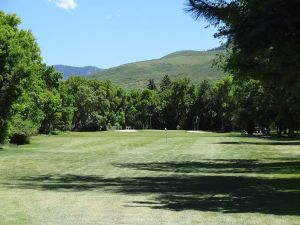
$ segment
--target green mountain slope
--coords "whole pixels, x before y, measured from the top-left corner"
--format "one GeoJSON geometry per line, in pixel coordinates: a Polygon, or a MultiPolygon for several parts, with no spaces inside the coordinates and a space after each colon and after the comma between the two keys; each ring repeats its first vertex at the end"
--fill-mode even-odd
{"type": "Polygon", "coordinates": [[[89,77],[104,80],[111,80],[115,83],[128,87],[133,88],[145,87],[149,79],[154,79],[158,85],[162,78],[166,73],[173,79],[182,76],[190,77],[193,82],[197,83],[204,79],[215,79],[222,76],[223,72],[211,67],[214,59],[219,55],[223,53],[223,51],[180,51],[165,56],[159,59],[139,62],[127,64],[101,71],[89,77]]]}

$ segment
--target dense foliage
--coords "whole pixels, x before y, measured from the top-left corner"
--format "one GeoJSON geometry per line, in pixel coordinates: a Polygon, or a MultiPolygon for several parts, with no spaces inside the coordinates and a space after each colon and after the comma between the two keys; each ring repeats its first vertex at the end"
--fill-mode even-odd
{"type": "Polygon", "coordinates": [[[58,81],[61,75],[55,72],[53,68],[43,65],[40,54],[40,50],[31,32],[17,28],[21,21],[15,15],[11,15],[0,12],[0,105],[0,143],[3,143],[9,136],[12,141],[19,143],[28,142],[28,136],[38,133],[39,130],[43,132],[48,132],[54,128],[52,124],[59,119],[58,110],[61,110],[60,101],[60,96],[57,90],[59,86],[58,81]]]}
{"type": "Polygon", "coordinates": [[[227,1],[223,0],[188,0],[189,7],[187,10],[193,14],[196,19],[203,17],[218,28],[217,37],[226,37],[231,48],[228,57],[225,61],[225,69],[235,76],[239,78],[249,77],[267,82],[276,82],[277,86],[281,85],[299,93],[300,89],[300,41],[300,18],[298,10],[300,6],[300,0],[231,0],[227,1]]]}
{"type": "MultiPolygon", "coordinates": [[[[30,97],[31,93],[24,93],[24,87],[31,86],[31,82],[36,80],[39,77],[41,60],[40,55],[40,51],[31,32],[17,29],[21,21],[14,15],[8,15],[0,11],[0,88],[0,143],[6,139],[9,132],[10,124],[9,122],[16,111],[26,111],[22,105],[22,102],[27,101],[30,97]],[[13,106],[19,99],[18,106],[13,106]],[[17,108],[14,112],[13,108],[17,108]]],[[[18,116],[18,123],[22,123],[22,116],[18,116]]]]}
{"type": "MultiPolygon", "coordinates": [[[[65,81],[60,81],[58,90],[61,97],[60,109],[57,109],[61,116],[56,118],[57,122],[53,124],[52,129],[85,131],[90,130],[105,130],[113,128],[124,128],[128,126],[138,129],[196,129],[220,131],[245,130],[249,134],[253,134],[258,129],[266,133],[273,129],[277,129],[279,133],[288,132],[292,135],[294,131],[300,129],[299,111],[299,97],[292,92],[272,86],[267,86],[257,80],[233,80],[231,76],[224,77],[216,82],[204,81],[198,85],[192,84],[188,78],[178,78],[172,82],[166,75],[159,85],[163,89],[152,88],[153,80],[143,90],[125,90],[107,81],[91,80],[78,77],[72,77],[65,81]],[[276,96],[280,93],[280,97],[276,96]]],[[[54,117],[51,121],[55,121],[54,117]]]]}

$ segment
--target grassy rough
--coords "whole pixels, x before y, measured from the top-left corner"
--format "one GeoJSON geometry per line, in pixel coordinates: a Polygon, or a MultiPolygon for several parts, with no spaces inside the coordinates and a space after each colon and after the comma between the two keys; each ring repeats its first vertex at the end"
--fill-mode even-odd
{"type": "Polygon", "coordinates": [[[12,146],[0,149],[0,225],[43,224],[77,225],[82,224],[122,224],[157,225],[161,224],[250,225],[269,225],[300,224],[300,141],[241,137],[235,134],[197,133],[189,133],[182,131],[168,131],[167,143],[164,131],[143,131],[135,133],[121,133],[113,132],[83,133],[66,133],[54,136],[42,136],[34,137],[31,144],[17,148],[12,146]]]}

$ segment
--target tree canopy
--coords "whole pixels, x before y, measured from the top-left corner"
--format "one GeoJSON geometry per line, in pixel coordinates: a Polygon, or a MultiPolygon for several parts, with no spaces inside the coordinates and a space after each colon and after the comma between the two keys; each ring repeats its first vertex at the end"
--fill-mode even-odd
{"type": "Polygon", "coordinates": [[[12,109],[13,104],[20,96],[31,80],[31,78],[39,74],[40,66],[41,63],[40,50],[31,32],[19,29],[20,19],[15,16],[17,15],[11,15],[0,12],[0,89],[0,142],[1,144],[8,135],[9,121],[13,114],[12,109]]]}
{"type": "Polygon", "coordinates": [[[274,82],[278,85],[283,85],[297,91],[300,89],[300,28],[300,18],[298,10],[300,5],[299,0],[232,0],[228,1],[224,0],[188,0],[188,6],[187,11],[191,13],[196,19],[201,18],[205,18],[213,25],[218,27],[218,31],[214,36],[227,38],[230,47],[229,56],[225,63],[225,70],[240,78],[249,77],[262,80],[265,82],[274,82]]]}

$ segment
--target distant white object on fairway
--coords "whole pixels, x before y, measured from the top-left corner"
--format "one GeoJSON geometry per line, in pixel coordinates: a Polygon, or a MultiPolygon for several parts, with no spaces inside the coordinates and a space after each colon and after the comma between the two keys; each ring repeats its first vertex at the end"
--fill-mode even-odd
{"type": "Polygon", "coordinates": [[[125,130],[116,130],[116,132],[139,132],[137,130],[129,129],[125,130]]]}
{"type": "Polygon", "coordinates": [[[186,132],[193,133],[206,133],[208,132],[202,131],[188,131],[186,132]]]}

